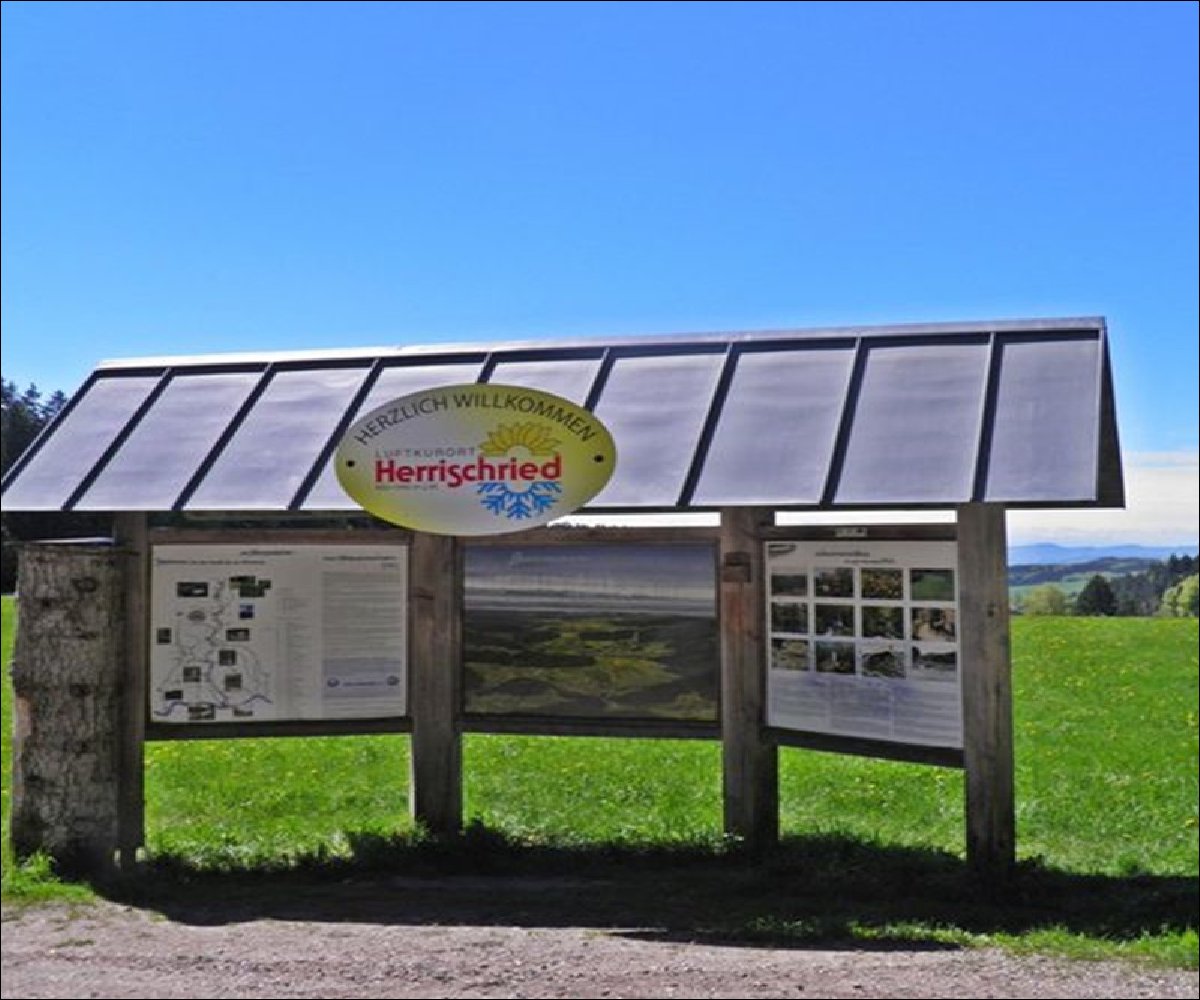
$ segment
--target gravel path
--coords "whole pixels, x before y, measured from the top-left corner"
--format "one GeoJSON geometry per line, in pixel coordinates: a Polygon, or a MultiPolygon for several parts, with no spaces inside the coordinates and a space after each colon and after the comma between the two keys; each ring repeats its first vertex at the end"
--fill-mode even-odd
{"type": "Polygon", "coordinates": [[[151,910],[104,903],[75,908],[57,904],[5,910],[3,930],[3,997],[204,998],[374,998],[793,997],[1058,997],[1197,997],[1197,973],[1127,965],[1014,957],[996,950],[956,949],[785,948],[683,940],[653,928],[576,926],[565,920],[545,927],[526,917],[504,926],[492,911],[476,922],[447,906],[432,923],[426,906],[417,920],[406,907],[355,906],[352,899],[345,910],[297,920],[225,911],[209,920],[194,912],[179,920],[151,910]]]}

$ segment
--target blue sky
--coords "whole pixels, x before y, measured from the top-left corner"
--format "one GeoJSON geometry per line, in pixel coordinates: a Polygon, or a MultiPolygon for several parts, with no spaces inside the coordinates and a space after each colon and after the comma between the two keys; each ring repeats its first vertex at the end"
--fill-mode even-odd
{"type": "MultiPolygon", "coordinates": [[[[1171,510],[1139,506],[1114,524],[1095,519],[1093,534],[1186,542],[1196,537],[1197,362],[1197,5],[1193,3],[90,3],[4,2],[3,7],[3,377],[71,391],[99,359],[131,355],[1093,314],[1108,317],[1130,491],[1157,503],[1170,490],[1171,510]]],[[[1077,520],[1037,532],[1079,541],[1077,520]]]]}

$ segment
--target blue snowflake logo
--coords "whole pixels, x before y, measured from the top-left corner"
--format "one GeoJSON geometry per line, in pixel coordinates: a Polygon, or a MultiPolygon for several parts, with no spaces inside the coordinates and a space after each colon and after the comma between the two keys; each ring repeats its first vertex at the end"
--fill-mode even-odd
{"type": "Polygon", "coordinates": [[[480,484],[476,489],[483,507],[497,516],[505,516],[511,519],[526,519],[546,512],[558,502],[563,488],[555,481],[535,481],[525,490],[514,490],[508,482],[489,482],[480,484]]]}
{"type": "MultiPolygon", "coordinates": [[[[515,520],[529,519],[543,514],[552,508],[561,497],[562,489],[559,483],[551,479],[520,482],[520,488],[514,488],[515,482],[502,480],[479,483],[476,489],[481,505],[492,514],[515,520]]],[[[483,456],[502,460],[513,455],[513,449],[537,459],[555,455],[560,442],[553,434],[552,429],[535,421],[501,423],[493,429],[478,448],[483,456]]],[[[558,475],[554,472],[541,471],[542,476],[558,475]]],[[[546,470],[549,466],[542,464],[541,469],[546,470]]]]}

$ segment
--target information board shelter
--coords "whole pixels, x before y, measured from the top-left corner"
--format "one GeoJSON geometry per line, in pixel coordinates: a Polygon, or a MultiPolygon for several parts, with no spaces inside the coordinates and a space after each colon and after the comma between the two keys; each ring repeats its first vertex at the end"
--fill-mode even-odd
{"type": "Polygon", "coordinates": [[[726,829],[756,844],[771,842],[776,827],[776,747],[787,744],[911,759],[966,768],[968,852],[981,867],[1003,869],[1013,860],[1012,760],[1004,516],[1007,507],[1120,507],[1124,496],[1105,325],[1097,317],[713,335],[128,360],[103,363],[4,480],[5,510],[114,512],[125,566],[120,852],[131,856],[141,842],[142,745],[145,739],[373,731],[412,732],[412,808],[435,831],[461,825],[460,735],[463,730],[715,737],[723,740],[726,829]],[[549,528],[469,541],[367,523],[338,485],[331,460],[355,417],[416,390],[467,384],[529,387],[565,397],[598,417],[616,440],[617,470],[584,514],[720,512],[718,529],[549,528]],[[855,527],[854,511],[957,510],[953,526],[855,527]],[[844,511],[843,529],[776,526],[777,511],[844,511]],[[222,524],[268,517],[273,527],[226,529],[222,524]]]}

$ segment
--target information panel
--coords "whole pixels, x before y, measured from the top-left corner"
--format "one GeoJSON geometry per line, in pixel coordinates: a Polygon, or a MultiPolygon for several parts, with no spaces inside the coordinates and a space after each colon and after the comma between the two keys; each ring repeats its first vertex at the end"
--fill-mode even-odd
{"type": "Polygon", "coordinates": [[[196,723],[403,716],[406,708],[407,548],[395,545],[187,545],[155,545],[152,550],[150,662],[150,720],[165,723],[196,723]]]}
{"type": "Polygon", "coordinates": [[[466,547],[464,638],[464,708],[470,714],[490,715],[716,721],[719,691],[719,650],[716,605],[716,562],[712,543],[581,544],[466,547]]]}
{"type": "Polygon", "coordinates": [[[802,731],[950,748],[962,747],[955,541],[774,541],[767,543],[769,656],[767,722],[772,726],[802,731]]]}

